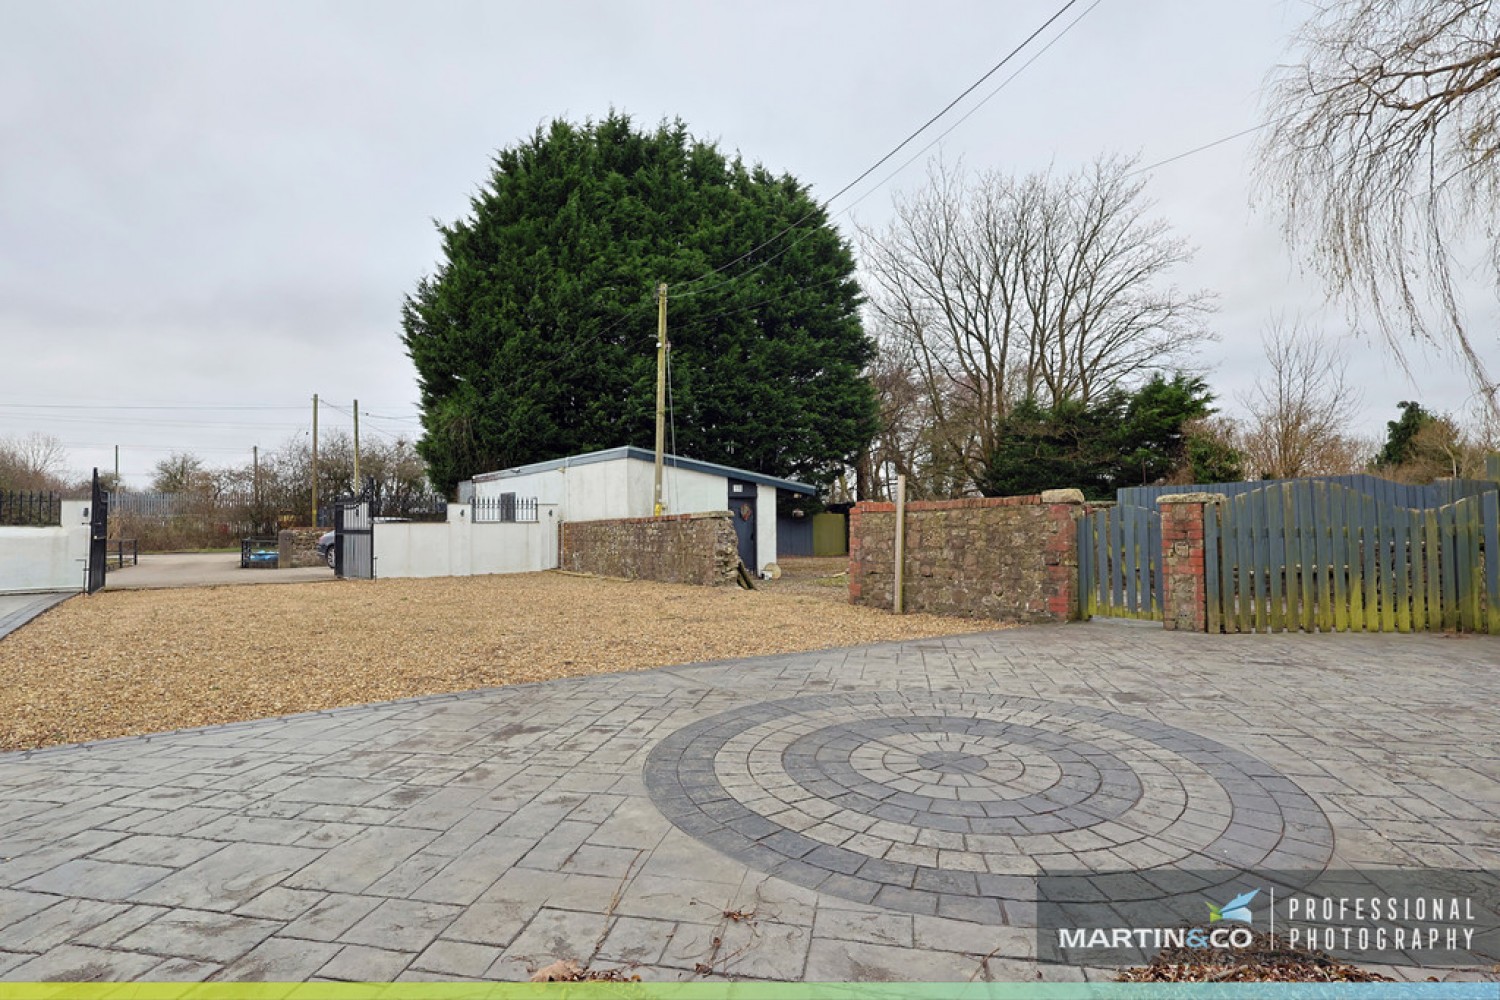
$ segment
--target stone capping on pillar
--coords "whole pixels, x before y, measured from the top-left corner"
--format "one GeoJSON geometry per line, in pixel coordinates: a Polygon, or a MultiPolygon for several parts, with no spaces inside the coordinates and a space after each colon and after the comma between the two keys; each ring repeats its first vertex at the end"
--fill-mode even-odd
{"type": "Polygon", "coordinates": [[[1162,495],[1158,499],[1162,520],[1163,624],[1169,630],[1206,632],[1208,628],[1207,591],[1205,576],[1205,510],[1225,501],[1225,494],[1206,492],[1162,495]]]}

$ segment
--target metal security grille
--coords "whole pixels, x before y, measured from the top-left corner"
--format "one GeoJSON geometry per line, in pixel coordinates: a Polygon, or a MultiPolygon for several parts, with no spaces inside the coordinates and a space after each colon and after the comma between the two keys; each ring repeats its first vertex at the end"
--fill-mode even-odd
{"type": "Polygon", "coordinates": [[[473,523],[529,523],[538,521],[538,502],[536,498],[519,497],[513,493],[506,493],[496,496],[475,498],[470,502],[471,510],[471,519],[473,523]]]}
{"type": "Polygon", "coordinates": [[[368,494],[357,497],[334,500],[335,560],[335,575],[341,578],[358,579],[374,579],[373,538],[373,521],[370,498],[368,494]]]}

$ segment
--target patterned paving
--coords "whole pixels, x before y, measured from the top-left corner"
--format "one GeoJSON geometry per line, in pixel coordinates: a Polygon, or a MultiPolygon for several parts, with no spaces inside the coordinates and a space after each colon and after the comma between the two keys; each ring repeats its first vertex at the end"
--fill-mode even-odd
{"type": "Polygon", "coordinates": [[[1026,896],[1038,866],[1102,869],[1261,863],[1301,870],[1382,865],[1500,869],[1500,639],[1426,636],[1199,636],[1141,625],[1099,624],[1027,629],[585,678],[0,756],[0,979],[514,980],[563,956],[648,978],[1028,980],[1113,974],[1036,964],[1026,896]]]}
{"type": "Polygon", "coordinates": [[[1321,809],[1296,784],[1261,761],[1197,734],[1129,715],[1030,698],[918,693],[823,695],[767,702],[733,710],[692,724],[658,743],[646,765],[646,784],[654,802],[676,826],[749,866],[822,892],[901,911],[939,914],[990,923],[1030,923],[1035,895],[1029,876],[1048,865],[1104,872],[1129,868],[1322,868],[1333,854],[1333,833],[1321,809]]]}

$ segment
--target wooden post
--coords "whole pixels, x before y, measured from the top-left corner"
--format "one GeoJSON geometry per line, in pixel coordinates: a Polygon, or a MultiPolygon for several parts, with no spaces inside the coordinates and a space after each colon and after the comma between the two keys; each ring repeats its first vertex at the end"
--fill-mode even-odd
{"type": "Polygon", "coordinates": [[[904,613],[904,539],[906,491],[905,475],[897,475],[894,557],[894,577],[893,612],[898,615],[904,613]]]}
{"type": "Polygon", "coordinates": [[[311,460],[312,474],[311,493],[312,499],[311,508],[313,528],[317,526],[318,504],[318,396],[315,392],[313,400],[311,460]]]}
{"type": "Polygon", "coordinates": [[[665,432],[666,362],[667,342],[666,328],[667,284],[661,283],[658,287],[659,313],[658,318],[657,375],[655,421],[654,500],[653,516],[661,517],[665,510],[663,499],[663,475],[665,432]]]}
{"type": "Polygon", "coordinates": [[[353,412],[353,489],[356,494],[363,494],[363,483],[360,476],[359,412],[357,398],[355,398],[353,412]]]}

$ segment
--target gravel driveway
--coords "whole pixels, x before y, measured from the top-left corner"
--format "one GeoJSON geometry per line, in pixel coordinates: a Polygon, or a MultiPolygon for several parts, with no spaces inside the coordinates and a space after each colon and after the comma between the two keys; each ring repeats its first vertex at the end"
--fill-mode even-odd
{"type": "Polygon", "coordinates": [[[566,677],[993,629],[996,623],[925,615],[902,616],[849,605],[836,580],[798,585],[794,577],[755,592],[611,580],[542,573],[506,576],[303,583],[280,586],[106,591],[67,602],[0,642],[0,749],[18,749],[229,722],[342,706],[566,677]]]}

